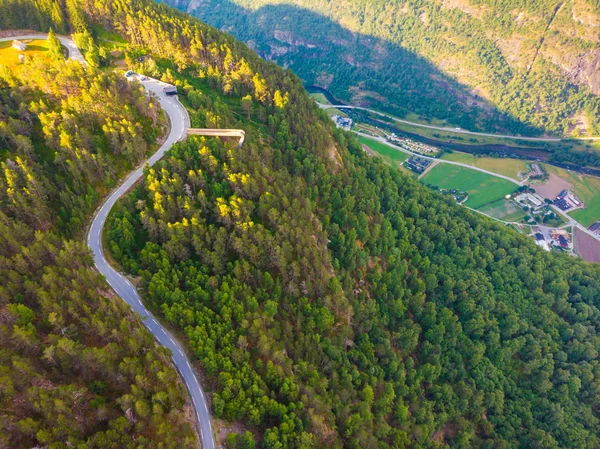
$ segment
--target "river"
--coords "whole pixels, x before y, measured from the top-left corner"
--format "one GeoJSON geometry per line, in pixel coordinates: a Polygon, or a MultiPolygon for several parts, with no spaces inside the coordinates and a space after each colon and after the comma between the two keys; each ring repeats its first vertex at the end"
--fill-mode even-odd
{"type": "MultiPolygon", "coordinates": [[[[494,157],[507,157],[539,161],[562,168],[575,171],[589,175],[600,177],[600,169],[583,167],[572,164],[553,161],[550,160],[552,153],[551,151],[537,148],[514,146],[498,144],[486,144],[482,145],[464,144],[453,141],[443,141],[432,139],[396,128],[393,124],[380,120],[373,119],[366,116],[366,114],[358,110],[352,110],[349,115],[359,119],[365,123],[376,125],[400,136],[404,136],[423,143],[433,146],[476,155],[484,155],[494,157]]],[[[336,99],[329,91],[317,86],[305,86],[306,90],[310,93],[320,93],[324,95],[330,103],[334,104],[345,105],[346,103],[336,99]]]]}

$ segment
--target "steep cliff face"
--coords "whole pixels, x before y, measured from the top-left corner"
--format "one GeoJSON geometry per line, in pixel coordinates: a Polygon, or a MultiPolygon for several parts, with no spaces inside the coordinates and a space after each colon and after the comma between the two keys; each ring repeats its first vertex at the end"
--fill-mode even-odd
{"type": "Polygon", "coordinates": [[[343,99],[371,104],[379,103],[377,96],[386,97],[389,104],[379,105],[389,109],[402,109],[425,116],[452,120],[442,112],[443,107],[453,109],[453,123],[489,129],[496,127],[526,132],[510,120],[556,134],[572,129],[577,116],[587,115],[590,125],[582,132],[595,135],[598,122],[594,117],[600,91],[600,10],[593,0],[542,0],[535,2],[516,0],[489,1],[485,0],[434,0],[425,4],[415,1],[342,1],[333,3],[320,0],[297,0],[292,4],[278,0],[236,0],[225,2],[210,0],[166,0],[169,4],[191,13],[247,42],[262,56],[291,68],[307,82],[331,89],[343,99]],[[453,102],[443,102],[438,98],[449,93],[455,97],[453,102]]]}

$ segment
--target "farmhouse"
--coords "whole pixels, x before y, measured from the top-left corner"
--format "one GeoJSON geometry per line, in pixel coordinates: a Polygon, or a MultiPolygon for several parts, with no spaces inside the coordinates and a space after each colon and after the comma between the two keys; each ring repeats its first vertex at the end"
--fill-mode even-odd
{"type": "Polygon", "coordinates": [[[558,240],[561,247],[566,248],[569,246],[567,239],[563,236],[559,236],[558,240]]]}
{"type": "Polygon", "coordinates": [[[595,234],[598,235],[600,235],[600,221],[597,221],[589,227],[589,230],[595,234]]]}
{"type": "Polygon", "coordinates": [[[337,127],[340,128],[347,130],[350,130],[352,125],[352,119],[344,117],[342,117],[338,115],[334,115],[330,117],[336,124],[337,127]]]}
{"type": "Polygon", "coordinates": [[[26,43],[22,42],[18,40],[14,40],[12,43],[12,47],[17,50],[19,51],[23,51],[26,50],[27,46],[26,43]]]}

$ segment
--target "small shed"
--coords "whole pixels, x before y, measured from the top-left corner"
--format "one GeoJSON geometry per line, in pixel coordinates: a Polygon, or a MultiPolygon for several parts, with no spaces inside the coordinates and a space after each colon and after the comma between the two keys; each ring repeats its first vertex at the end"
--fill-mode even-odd
{"type": "Polygon", "coordinates": [[[27,44],[18,40],[14,40],[12,43],[12,47],[15,49],[19,51],[23,51],[26,50],[27,46],[27,44]]]}

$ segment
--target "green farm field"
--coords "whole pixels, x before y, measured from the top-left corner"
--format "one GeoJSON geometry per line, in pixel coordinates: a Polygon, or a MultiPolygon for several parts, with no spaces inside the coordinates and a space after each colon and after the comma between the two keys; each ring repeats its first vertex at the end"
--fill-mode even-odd
{"type": "Polygon", "coordinates": [[[503,198],[484,205],[477,209],[479,211],[498,219],[508,222],[519,222],[527,215],[524,211],[506,199],[503,198]]]}
{"type": "Polygon", "coordinates": [[[567,214],[585,226],[588,227],[600,219],[600,178],[584,175],[553,166],[546,165],[546,169],[550,172],[567,181],[572,184],[574,193],[582,200],[586,207],[583,209],[576,210],[567,214]]]}
{"type": "Polygon", "coordinates": [[[446,189],[457,189],[468,193],[469,197],[465,204],[470,207],[476,209],[495,201],[501,199],[506,195],[515,191],[517,185],[506,180],[494,177],[485,173],[454,165],[441,163],[436,166],[427,173],[421,180],[424,184],[446,189]]]}
{"type": "Polygon", "coordinates": [[[359,142],[366,145],[378,154],[391,162],[401,163],[408,159],[409,155],[401,151],[395,149],[381,142],[361,136],[358,137],[359,142]]]}
{"type": "Polygon", "coordinates": [[[500,174],[502,175],[511,177],[515,179],[519,179],[519,173],[527,172],[526,161],[516,159],[504,158],[476,157],[466,153],[454,152],[452,153],[447,153],[442,156],[442,159],[458,162],[470,165],[500,174]]]}
{"type": "Polygon", "coordinates": [[[390,165],[401,170],[401,171],[412,176],[416,176],[417,175],[400,164],[410,157],[408,154],[395,149],[381,142],[362,136],[357,136],[359,142],[367,146],[375,153],[381,157],[390,165]]]}

